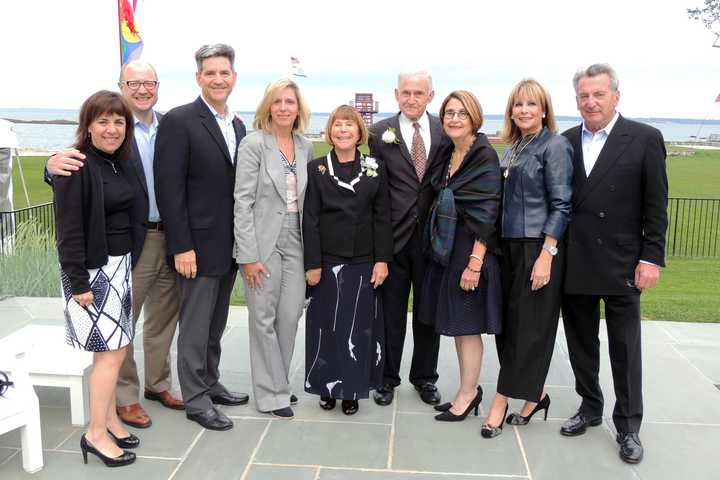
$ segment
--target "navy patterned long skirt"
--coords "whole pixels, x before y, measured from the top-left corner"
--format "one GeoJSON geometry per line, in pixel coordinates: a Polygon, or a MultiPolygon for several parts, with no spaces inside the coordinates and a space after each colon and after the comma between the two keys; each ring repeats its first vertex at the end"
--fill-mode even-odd
{"type": "Polygon", "coordinates": [[[305,391],[322,396],[345,400],[368,399],[369,391],[382,385],[384,354],[384,327],[380,292],[376,291],[370,282],[374,263],[369,263],[323,266],[320,283],[310,289],[310,299],[306,314],[306,368],[305,391]]]}
{"type": "Polygon", "coordinates": [[[120,256],[109,256],[107,264],[97,269],[88,269],[90,288],[94,297],[93,303],[84,308],[72,298],[72,292],[68,276],[61,270],[61,276],[64,304],[64,311],[67,343],[76,348],[88,351],[99,352],[119,349],[129,344],[134,336],[132,316],[131,254],[120,256]]]}

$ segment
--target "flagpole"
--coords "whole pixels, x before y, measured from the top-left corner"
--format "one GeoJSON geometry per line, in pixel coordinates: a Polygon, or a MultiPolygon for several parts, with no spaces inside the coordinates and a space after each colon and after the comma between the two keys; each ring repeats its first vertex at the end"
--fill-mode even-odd
{"type": "Polygon", "coordinates": [[[120,4],[121,0],[117,0],[116,4],[117,6],[117,14],[118,12],[117,19],[118,30],[119,52],[120,65],[122,68],[122,38],[121,19],[121,15],[120,4]]]}

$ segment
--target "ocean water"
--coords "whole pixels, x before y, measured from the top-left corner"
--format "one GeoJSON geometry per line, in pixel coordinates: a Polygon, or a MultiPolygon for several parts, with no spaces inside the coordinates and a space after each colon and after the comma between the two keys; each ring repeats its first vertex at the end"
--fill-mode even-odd
{"type": "MultiPolygon", "coordinates": [[[[28,148],[44,150],[53,150],[65,148],[73,143],[76,125],[16,124],[15,128],[21,148],[28,148]]],[[[675,119],[667,118],[639,118],[638,120],[657,128],[662,132],[666,141],[688,141],[698,138],[705,138],[712,134],[720,134],[720,120],[675,119]]],[[[78,111],[62,109],[10,109],[0,108],[0,118],[26,120],[77,120],[78,111]]],[[[488,114],[485,118],[485,122],[481,130],[485,133],[493,135],[502,129],[503,119],[501,115],[488,114]]],[[[311,118],[308,133],[318,134],[324,130],[330,113],[314,113],[311,118]]],[[[580,123],[580,117],[568,117],[562,116],[557,118],[559,131],[563,131],[580,123]]],[[[237,112],[249,128],[252,124],[253,112],[237,112]]],[[[387,112],[374,115],[375,121],[392,116],[396,112],[387,112]]]]}

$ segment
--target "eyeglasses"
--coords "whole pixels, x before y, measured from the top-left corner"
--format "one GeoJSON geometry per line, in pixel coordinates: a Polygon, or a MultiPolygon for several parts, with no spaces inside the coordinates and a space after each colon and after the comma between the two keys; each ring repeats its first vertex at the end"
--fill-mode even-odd
{"type": "Polygon", "coordinates": [[[4,394],[10,386],[12,386],[15,384],[11,381],[9,381],[8,376],[4,372],[0,371],[0,396],[4,395],[4,394]]]}
{"type": "Polygon", "coordinates": [[[468,119],[469,115],[467,111],[463,110],[456,111],[452,110],[446,110],[444,113],[444,118],[448,120],[452,120],[456,115],[459,120],[464,120],[468,119]]]}
{"type": "Polygon", "coordinates": [[[125,81],[120,83],[122,83],[132,90],[136,90],[140,88],[140,86],[144,86],[146,90],[152,90],[156,89],[159,84],[159,81],[125,81]]]}

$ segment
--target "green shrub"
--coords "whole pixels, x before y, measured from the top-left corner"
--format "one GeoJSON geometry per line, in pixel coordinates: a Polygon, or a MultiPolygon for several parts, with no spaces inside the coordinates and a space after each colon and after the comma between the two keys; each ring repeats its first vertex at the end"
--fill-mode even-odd
{"type": "Polygon", "coordinates": [[[12,241],[4,255],[0,255],[0,298],[11,296],[56,297],[61,293],[59,266],[53,233],[42,228],[39,222],[31,220],[18,223],[13,240],[6,239],[6,243],[12,241]]]}

